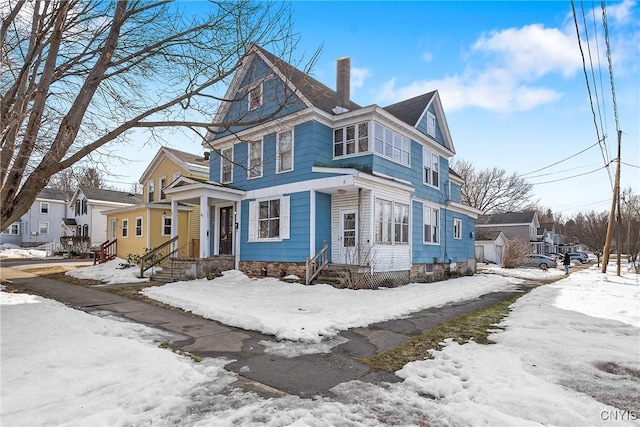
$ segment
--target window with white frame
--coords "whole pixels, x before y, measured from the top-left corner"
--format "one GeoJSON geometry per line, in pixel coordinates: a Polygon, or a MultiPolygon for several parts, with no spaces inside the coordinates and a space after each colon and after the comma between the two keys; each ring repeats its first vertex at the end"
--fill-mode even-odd
{"type": "Polygon", "coordinates": [[[76,236],[82,236],[82,225],[77,225],[76,230],[76,236]]]}
{"type": "Polygon", "coordinates": [[[392,240],[391,234],[392,232],[392,203],[393,202],[381,199],[376,199],[375,204],[376,234],[376,243],[385,244],[391,244],[392,240]]]}
{"type": "Polygon", "coordinates": [[[20,223],[12,223],[8,228],[3,231],[3,234],[12,235],[16,235],[20,234],[20,223]]]}
{"type": "Polygon", "coordinates": [[[403,136],[380,124],[381,123],[374,122],[374,151],[383,156],[405,165],[410,166],[410,152],[411,142],[409,138],[403,136]]]}
{"type": "Polygon", "coordinates": [[[424,243],[433,244],[438,244],[440,241],[439,235],[440,231],[440,210],[436,207],[432,207],[428,205],[423,205],[423,214],[424,232],[423,239],[424,243]]]}
{"type": "Polygon", "coordinates": [[[50,206],[48,202],[40,202],[40,213],[43,214],[48,214],[49,212],[49,208],[50,206]]]}
{"type": "Polygon", "coordinates": [[[251,110],[258,108],[262,105],[262,97],[263,93],[262,89],[263,89],[262,83],[260,83],[250,89],[248,95],[248,109],[251,110]]]}
{"type": "Polygon", "coordinates": [[[369,121],[357,124],[351,125],[336,129],[334,129],[334,157],[338,157],[360,153],[367,152],[369,151],[369,121]]]}
{"type": "Polygon", "coordinates": [[[431,152],[425,148],[423,148],[423,159],[424,183],[431,186],[439,188],[439,156],[436,154],[431,152]]]}
{"type": "Polygon", "coordinates": [[[89,226],[88,224],[84,224],[83,227],[83,231],[82,235],[85,236],[89,236],[89,226]]]}
{"type": "Polygon", "coordinates": [[[142,236],[143,234],[143,222],[142,217],[136,217],[135,222],[135,236],[138,237],[142,236]]]}
{"type": "Polygon", "coordinates": [[[86,198],[81,200],[81,213],[83,214],[87,214],[88,212],[88,202],[86,198]]]}
{"type": "Polygon", "coordinates": [[[233,148],[229,147],[231,148],[226,148],[221,150],[220,155],[221,153],[221,183],[231,183],[233,180],[233,148]]]}
{"type": "Polygon", "coordinates": [[[48,234],[49,232],[49,222],[47,221],[39,221],[39,234],[48,234]]]}
{"type": "Polygon", "coordinates": [[[164,236],[169,236],[171,235],[172,225],[172,218],[169,216],[163,216],[162,227],[162,233],[160,233],[164,236]]]}
{"type": "Polygon", "coordinates": [[[404,204],[394,203],[394,242],[397,244],[408,244],[409,240],[409,206],[404,204]]]}
{"type": "Polygon", "coordinates": [[[458,218],[454,218],[453,225],[453,235],[454,239],[461,239],[462,237],[462,219],[458,218]]]}
{"type": "Polygon", "coordinates": [[[166,200],[165,188],[167,187],[167,178],[165,177],[161,177],[160,179],[159,177],[160,195],[160,200],[166,200]]]}
{"type": "Polygon", "coordinates": [[[288,130],[277,134],[277,145],[276,170],[278,173],[283,172],[287,172],[293,170],[293,130],[288,130]]]}
{"type": "Polygon", "coordinates": [[[249,202],[249,223],[248,238],[250,242],[257,241],[265,241],[289,239],[290,231],[290,196],[284,196],[282,197],[265,200],[258,200],[249,202]]]}
{"type": "Polygon", "coordinates": [[[262,166],[263,150],[263,146],[262,139],[258,141],[250,141],[248,144],[249,156],[249,160],[248,169],[249,178],[257,178],[262,176],[262,166]]]}
{"type": "Polygon", "coordinates": [[[148,181],[147,189],[148,197],[148,202],[151,203],[154,201],[155,184],[153,180],[149,180],[151,181],[148,181]]]}
{"type": "Polygon", "coordinates": [[[435,117],[432,113],[428,112],[427,113],[427,134],[433,137],[435,137],[436,133],[436,121],[435,117]]]}
{"type": "Polygon", "coordinates": [[[409,244],[409,206],[405,204],[390,201],[382,199],[376,198],[375,205],[375,241],[379,244],[409,244]]]}
{"type": "Polygon", "coordinates": [[[128,237],[128,219],[123,219],[122,222],[122,226],[121,231],[123,239],[124,238],[128,237]]]}
{"type": "Polygon", "coordinates": [[[76,216],[81,214],[81,201],[80,199],[76,199],[75,204],[75,214],[76,216]]]}

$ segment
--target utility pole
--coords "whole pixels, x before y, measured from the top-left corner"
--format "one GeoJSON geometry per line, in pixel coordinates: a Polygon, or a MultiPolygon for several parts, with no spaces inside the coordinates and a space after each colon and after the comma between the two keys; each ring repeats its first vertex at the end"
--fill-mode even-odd
{"type": "MultiPolygon", "coordinates": [[[[616,220],[616,209],[619,205],[619,192],[620,174],[621,152],[621,141],[622,131],[618,130],[617,158],[617,162],[615,180],[613,192],[612,203],[608,221],[607,233],[603,255],[602,273],[606,273],[613,231],[613,225],[616,220]]],[[[618,256],[617,264],[618,266],[618,277],[620,274],[620,261],[618,256]]],[[[617,243],[619,249],[619,240],[617,243]]]]}

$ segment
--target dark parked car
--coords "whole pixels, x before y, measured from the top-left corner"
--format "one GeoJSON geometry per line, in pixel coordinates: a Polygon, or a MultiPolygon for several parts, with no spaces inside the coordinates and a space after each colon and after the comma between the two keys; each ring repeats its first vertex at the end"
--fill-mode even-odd
{"type": "Polygon", "coordinates": [[[585,253],[581,252],[570,252],[566,254],[564,254],[569,256],[571,260],[573,260],[577,261],[581,263],[585,263],[588,262],[588,257],[585,253]]]}
{"type": "Polygon", "coordinates": [[[547,270],[549,268],[556,268],[557,264],[555,259],[544,255],[536,254],[527,255],[526,259],[522,266],[527,267],[535,267],[539,268],[543,270],[547,270]]]}

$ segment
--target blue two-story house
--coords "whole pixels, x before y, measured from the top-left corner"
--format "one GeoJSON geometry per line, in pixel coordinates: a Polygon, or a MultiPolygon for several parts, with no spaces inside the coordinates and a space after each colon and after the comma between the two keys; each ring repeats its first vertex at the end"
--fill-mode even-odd
{"type": "Polygon", "coordinates": [[[347,57],[337,61],[337,90],[331,89],[254,44],[248,51],[227,92],[214,120],[204,145],[210,160],[210,174],[208,182],[180,177],[167,188],[174,215],[181,201],[199,201],[201,208],[200,259],[232,258],[234,267],[251,274],[297,274],[304,277],[308,259],[321,252],[325,243],[328,260],[331,264],[361,266],[382,283],[395,284],[427,280],[442,272],[475,273],[474,240],[475,221],[480,212],[460,203],[461,178],[449,169],[449,160],[456,152],[437,90],[383,108],[377,105],[359,106],[349,98],[350,61],[347,57]]]}

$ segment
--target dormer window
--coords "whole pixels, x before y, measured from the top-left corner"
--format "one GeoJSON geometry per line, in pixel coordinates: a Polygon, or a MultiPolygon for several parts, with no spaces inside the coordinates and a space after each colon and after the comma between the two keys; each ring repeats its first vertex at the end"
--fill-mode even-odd
{"type": "Polygon", "coordinates": [[[427,134],[435,138],[436,132],[436,122],[435,117],[432,113],[428,112],[427,113],[427,134]]]}
{"type": "Polygon", "coordinates": [[[262,98],[263,90],[262,83],[259,84],[250,89],[248,95],[248,110],[252,110],[257,108],[262,105],[262,98]]]}

